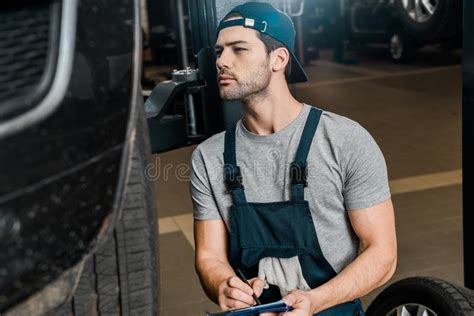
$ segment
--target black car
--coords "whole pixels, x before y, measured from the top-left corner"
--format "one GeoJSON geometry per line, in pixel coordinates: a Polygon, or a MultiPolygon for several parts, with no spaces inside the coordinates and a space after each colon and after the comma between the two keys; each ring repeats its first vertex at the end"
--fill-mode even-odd
{"type": "Polygon", "coordinates": [[[369,46],[381,46],[386,48],[392,60],[396,62],[409,61],[420,47],[431,44],[440,44],[443,49],[461,48],[462,44],[462,0],[344,0],[340,1],[322,0],[315,1],[323,10],[329,14],[331,19],[337,22],[327,26],[328,32],[333,33],[340,46],[344,41],[349,47],[358,48],[369,46]]]}
{"type": "Polygon", "coordinates": [[[140,4],[138,0],[103,1],[89,0],[17,0],[0,3],[0,308],[0,314],[12,315],[63,314],[73,315],[120,314],[152,315],[157,313],[159,277],[158,260],[158,227],[152,183],[146,179],[144,171],[150,151],[148,130],[144,114],[140,83],[141,71],[141,47],[140,4]]]}

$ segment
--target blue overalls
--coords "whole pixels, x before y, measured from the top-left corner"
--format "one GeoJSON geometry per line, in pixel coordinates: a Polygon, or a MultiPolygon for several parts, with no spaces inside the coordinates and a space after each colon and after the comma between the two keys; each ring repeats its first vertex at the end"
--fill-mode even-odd
{"type": "MultiPolygon", "coordinates": [[[[310,288],[315,288],[325,283],[334,277],[336,273],[325,258],[320,247],[310,211],[308,202],[304,198],[304,187],[308,185],[306,179],[307,173],[306,162],[311,143],[318,125],[322,111],[316,108],[312,108],[306,121],[294,161],[290,166],[291,192],[291,200],[282,202],[254,203],[247,201],[242,183],[242,176],[236,160],[235,145],[235,126],[227,130],[225,136],[224,167],[226,185],[232,195],[233,203],[230,210],[230,260],[234,269],[240,269],[249,279],[258,276],[258,262],[265,257],[288,258],[298,256],[303,275],[310,288]]],[[[361,303],[358,299],[328,309],[315,315],[328,316],[364,315],[361,303]]],[[[280,290],[275,286],[271,284],[269,289],[264,290],[260,298],[263,304],[281,299],[280,290]]]]}

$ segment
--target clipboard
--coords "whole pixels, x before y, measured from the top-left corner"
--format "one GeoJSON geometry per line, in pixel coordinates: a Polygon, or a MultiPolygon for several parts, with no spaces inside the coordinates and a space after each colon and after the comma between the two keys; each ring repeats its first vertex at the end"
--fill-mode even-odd
{"type": "Polygon", "coordinates": [[[245,316],[258,315],[259,313],[270,312],[282,312],[291,311],[293,308],[281,300],[276,302],[266,304],[247,307],[246,308],[234,309],[226,311],[214,313],[206,313],[206,316],[245,316]]]}

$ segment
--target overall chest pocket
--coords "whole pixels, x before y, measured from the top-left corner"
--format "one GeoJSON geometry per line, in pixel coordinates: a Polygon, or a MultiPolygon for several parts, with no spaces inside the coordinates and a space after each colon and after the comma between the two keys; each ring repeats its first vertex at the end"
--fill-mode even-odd
{"type": "Polygon", "coordinates": [[[292,201],[283,201],[285,202],[263,203],[250,203],[240,206],[233,206],[231,209],[231,229],[232,239],[239,251],[242,263],[247,266],[252,266],[258,263],[260,259],[267,257],[289,258],[303,254],[309,245],[308,243],[309,237],[313,236],[313,226],[307,201],[296,202],[292,201]]]}

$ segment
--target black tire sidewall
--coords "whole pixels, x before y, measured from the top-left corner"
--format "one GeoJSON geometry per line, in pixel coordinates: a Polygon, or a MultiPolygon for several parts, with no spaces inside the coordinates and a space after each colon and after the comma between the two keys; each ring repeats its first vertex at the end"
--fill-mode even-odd
{"type": "Polygon", "coordinates": [[[425,306],[433,310],[440,315],[450,315],[452,314],[450,306],[446,302],[442,296],[435,293],[426,291],[426,289],[416,285],[410,288],[407,288],[403,291],[401,291],[387,299],[384,303],[384,306],[380,306],[370,315],[385,315],[393,309],[401,305],[413,303],[420,304],[425,306]]]}
{"type": "Polygon", "coordinates": [[[459,309],[458,302],[440,284],[459,291],[456,286],[452,285],[445,281],[428,278],[417,277],[407,279],[394,283],[380,294],[369,307],[367,311],[367,316],[385,315],[395,308],[399,306],[412,303],[426,306],[439,315],[450,316],[464,315],[458,313],[459,309]]]}

